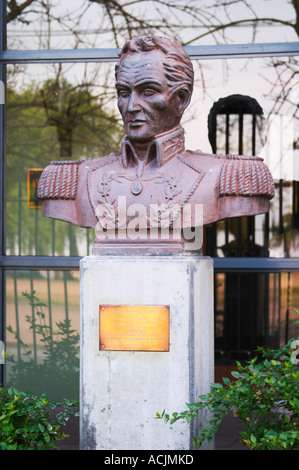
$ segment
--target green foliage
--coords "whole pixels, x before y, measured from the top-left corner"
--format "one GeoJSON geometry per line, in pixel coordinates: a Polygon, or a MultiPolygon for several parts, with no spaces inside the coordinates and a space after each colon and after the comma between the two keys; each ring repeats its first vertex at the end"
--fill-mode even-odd
{"type": "Polygon", "coordinates": [[[77,403],[74,401],[65,400],[61,403],[57,402],[49,402],[47,396],[43,394],[39,397],[29,392],[21,392],[14,388],[0,388],[0,450],[36,450],[57,449],[55,442],[68,436],[59,430],[66,422],[71,414],[77,414],[77,403]],[[52,410],[56,409],[56,414],[52,417],[53,411],[52,410]]]}
{"type": "Polygon", "coordinates": [[[32,386],[35,386],[34,393],[41,394],[46,389],[49,395],[54,394],[55,400],[58,396],[73,396],[74,392],[78,389],[79,353],[79,335],[75,330],[71,328],[71,323],[68,318],[56,323],[57,330],[55,332],[46,322],[46,316],[44,312],[45,304],[39,300],[34,290],[31,294],[21,293],[27,300],[32,310],[32,314],[26,315],[26,320],[35,334],[43,345],[43,354],[44,358],[42,362],[38,363],[32,350],[24,343],[11,326],[7,327],[8,331],[15,334],[18,343],[22,351],[21,359],[17,359],[12,355],[8,355],[6,360],[11,362],[11,372],[9,378],[9,382],[21,390],[28,389],[32,390],[32,386]]]}
{"type": "Polygon", "coordinates": [[[299,411],[299,372],[298,359],[296,359],[297,350],[292,349],[297,342],[292,340],[286,346],[277,350],[268,350],[260,348],[263,360],[259,362],[257,357],[249,362],[244,366],[237,362],[237,371],[232,372],[235,382],[227,378],[223,378],[224,385],[216,383],[211,386],[210,393],[199,397],[201,401],[191,404],[187,404],[188,409],[180,413],[175,412],[171,416],[164,412],[156,416],[171,424],[181,419],[189,422],[198,415],[200,411],[206,409],[211,412],[211,417],[208,425],[202,429],[199,437],[194,440],[194,446],[201,446],[204,440],[211,441],[223,419],[229,411],[233,409],[233,414],[245,426],[245,430],[241,432],[241,440],[243,444],[253,450],[270,450],[274,449],[287,450],[299,450],[299,429],[298,425],[299,411]]]}

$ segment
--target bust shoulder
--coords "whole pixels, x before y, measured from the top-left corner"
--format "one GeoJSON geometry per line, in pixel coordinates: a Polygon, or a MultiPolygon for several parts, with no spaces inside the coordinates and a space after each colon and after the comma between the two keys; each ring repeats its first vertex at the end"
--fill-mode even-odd
{"type": "Polygon", "coordinates": [[[116,154],[110,154],[108,156],[83,160],[78,160],[52,161],[43,171],[39,180],[37,191],[37,197],[42,200],[51,199],[74,200],[76,198],[80,168],[91,168],[102,165],[108,164],[116,154]]]}
{"type": "Polygon", "coordinates": [[[267,166],[261,157],[253,156],[245,156],[230,154],[225,155],[221,154],[211,154],[205,153],[199,150],[193,151],[187,150],[184,155],[185,159],[195,166],[200,165],[201,169],[210,168],[214,168],[219,175],[219,197],[232,196],[241,196],[245,197],[252,196],[263,197],[269,199],[273,198],[275,190],[272,176],[267,166]]]}
{"type": "Polygon", "coordinates": [[[252,196],[263,197],[269,199],[273,198],[275,190],[272,176],[267,166],[264,162],[262,158],[253,156],[226,155],[216,157],[223,160],[223,164],[221,168],[219,186],[219,196],[252,196]]]}
{"type": "Polygon", "coordinates": [[[39,180],[37,191],[37,197],[42,200],[47,199],[75,199],[78,179],[78,169],[82,161],[78,160],[76,161],[52,161],[43,171],[39,180]]]}

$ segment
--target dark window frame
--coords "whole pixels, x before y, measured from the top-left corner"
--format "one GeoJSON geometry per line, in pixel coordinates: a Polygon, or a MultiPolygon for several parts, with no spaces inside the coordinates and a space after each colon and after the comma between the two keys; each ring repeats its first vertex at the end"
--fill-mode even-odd
{"type": "MultiPolygon", "coordinates": [[[[5,337],[4,330],[5,326],[4,313],[5,300],[4,277],[6,270],[79,270],[80,257],[36,256],[6,256],[4,251],[5,209],[4,203],[5,187],[5,175],[4,171],[5,153],[5,104],[0,104],[0,222],[1,226],[0,237],[0,341],[5,337]]],[[[1,0],[0,5],[0,78],[5,90],[6,78],[6,65],[11,64],[67,62],[116,62],[118,55],[118,49],[108,49],[44,50],[6,50],[6,26],[5,22],[6,10],[6,0],[1,0]]],[[[213,59],[261,57],[295,56],[299,55],[299,42],[284,43],[247,44],[231,45],[199,46],[190,46],[185,48],[192,59],[208,60],[213,59]]],[[[214,258],[214,272],[292,272],[299,271],[299,258],[239,258],[214,258]]],[[[3,367],[0,367],[0,384],[3,383],[3,367]]]]}

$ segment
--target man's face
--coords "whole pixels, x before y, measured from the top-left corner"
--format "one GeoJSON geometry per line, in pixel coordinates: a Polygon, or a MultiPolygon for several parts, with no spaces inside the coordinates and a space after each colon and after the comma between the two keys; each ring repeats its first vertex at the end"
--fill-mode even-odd
{"type": "Polygon", "coordinates": [[[147,52],[130,54],[122,58],[117,76],[116,86],[118,95],[118,106],[124,122],[125,130],[127,136],[133,142],[150,142],[156,135],[171,129],[180,122],[180,118],[177,113],[175,94],[171,94],[165,75],[164,68],[162,61],[164,54],[158,50],[147,52]]]}

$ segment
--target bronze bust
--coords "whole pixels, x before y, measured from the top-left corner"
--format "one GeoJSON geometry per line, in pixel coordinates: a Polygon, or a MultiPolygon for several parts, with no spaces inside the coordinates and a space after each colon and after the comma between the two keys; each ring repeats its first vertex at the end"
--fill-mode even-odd
{"type": "Polygon", "coordinates": [[[252,215],[268,212],[270,199],[274,196],[274,186],[272,176],[261,158],[249,156],[204,154],[200,151],[184,150],[184,131],[180,124],[182,116],[191,99],[193,87],[193,67],[190,59],[181,45],[173,40],[156,37],[140,37],[128,41],[121,50],[119,60],[115,71],[118,106],[124,122],[125,134],[120,153],[99,158],[76,161],[55,161],[45,168],[39,182],[37,194],[43,201],[42,215],[70,222],[78,226],[95,228],[96,236],[93,254],[141,253],[152,254],[185,252],[187,244],[192,251],[192,234],[191,229],[227,218],[252,215]]]}

